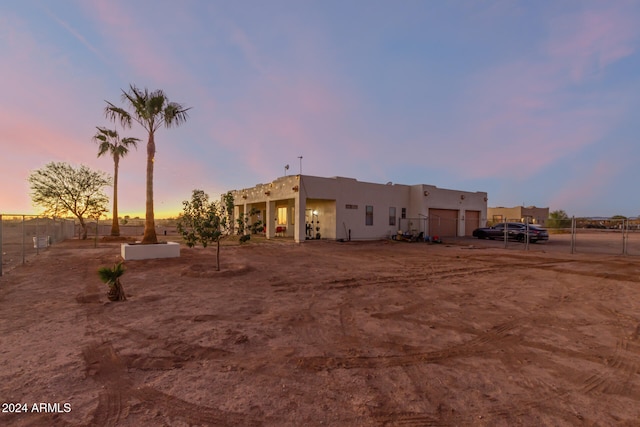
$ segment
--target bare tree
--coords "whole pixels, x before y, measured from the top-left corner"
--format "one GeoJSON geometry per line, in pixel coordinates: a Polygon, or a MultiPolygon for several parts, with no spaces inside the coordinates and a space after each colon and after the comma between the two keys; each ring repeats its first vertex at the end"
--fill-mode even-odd
{"type": "Polygon", "coordinates": [[[86,239],[88,233],[85,218],[98,218],[107,211],[108,197],[103,191],[103,187],[111,185],[111,178],[102,172],[93,171],[83,165],[76,169],[70,165],[62,162],[51,162],[40,169],[33,171],[28,178],[30,184],[32,201],[34,205],[42,207],[46,215],[63,216],[73,215],[77,218],[82,228],[82,239],[86,239]]]}

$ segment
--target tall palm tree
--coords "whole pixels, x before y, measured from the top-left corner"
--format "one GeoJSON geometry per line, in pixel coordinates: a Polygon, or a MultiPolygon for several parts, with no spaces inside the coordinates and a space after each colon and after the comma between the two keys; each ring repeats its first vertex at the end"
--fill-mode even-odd
{"type": "Polygon", "coordinates": [[[117,200],[119,160],[129,152],[129,147],[137,148],[137,144],[140,140],[134,137],[120,138],[117,131],[101,127],[97,127],[98,131],[92,139],[99,144],[98,158],[108,152],[112,156],[114,163],[113,207],[113,215],[111,232],[111,236],[120,236],[118,217],[118,205],[117,200]]]}
{"type": "Polygon", "coordinates": [[[107,101],[107,107],[105,107],[105,114],[107,118],[115,122],[120,122],[123,127],[130,128],[134,120],[148,132],[147,153],[146,186],[146,212],[144,233],[142,243],[147,244],[157,243],[157,238],[155,230],[153,192],[153,173],[156,148],[154,139],[156,130],[163,126],[169,128],[183,124],[188,118],[187,111],[191,108],[186,108],[179,103],[171,102],[162,90],[149,91],[148,89],[140,89],[131,84],[128,91],[122,91],[122,100],[126,105],[127,109],[118,107],[107,101]]]}

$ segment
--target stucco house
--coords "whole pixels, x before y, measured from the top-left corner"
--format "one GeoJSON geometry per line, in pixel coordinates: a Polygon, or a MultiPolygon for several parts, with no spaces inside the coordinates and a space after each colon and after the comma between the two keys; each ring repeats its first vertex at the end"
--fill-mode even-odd
{"type": "Polygon", "coordinates": [[[487,208],[487,220],[493,224],[505,221],[510,222],[526,222],[543,226],[545,226],[546,222],[549,217],[549,207],[541,208],[534,206],[516,206],[514,207],[493,207],[487,208]]]}
{"type": "Polygon", "coordinates": [[[313,239],[352,240],[368,240],[389,238],[400,230],[404,232],[421,232],[426,236],[469,236],[474,229],[486,223],[487,207],[487,193],[441,189],[431,185],[378,184],[358,181],[352,178],[338,177],[329,178],[304,175],[293,175],[278,178],[269,183],[259,184],[252,188],[231,191],[234,198],[234,215],[236,219],[251,214],[250,222],[261,221],[266,225],[266,238],[278,236],[291,237],[297,242],[313,239]]]}

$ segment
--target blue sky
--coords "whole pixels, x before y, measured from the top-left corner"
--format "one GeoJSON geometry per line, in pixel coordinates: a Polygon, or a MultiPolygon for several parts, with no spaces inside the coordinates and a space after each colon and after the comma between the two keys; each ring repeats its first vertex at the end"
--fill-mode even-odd
{"type": "MultiPolygon", "coordinates": [[[[284,174],[284,165],[290,164],[289,174],[299,173],[301,155],[303,175],[352,177],[367,182],[435,185],[442,188],[488,192],[488,206],[537,205],[577,216],[640,215],[640,198],[635,190],[640,179],[640,120],[640,2],[634,1],[216,1],[56,1],[10,0],[0,3],[0,153],[0,213],[37,213],[29,198],[28,174],[51,161],[63,161],[113,173],[109,157],[96,158],[97,146],[91,140],[97,126],[112,126],[104,116],[105,99],[120,105],[121,90],[131,85],[164,90],[171,100],[192,107],[187,124],[156,134],[155,196],[157,216],[177,215],[194,188],[203,189],[211,195],[270,181],[284,174]]],[[[142,144],[120,163],[119,214],[142,215],[144,211],[145,134],[136,127],[119,133],[144,139],[142,144]]]]}

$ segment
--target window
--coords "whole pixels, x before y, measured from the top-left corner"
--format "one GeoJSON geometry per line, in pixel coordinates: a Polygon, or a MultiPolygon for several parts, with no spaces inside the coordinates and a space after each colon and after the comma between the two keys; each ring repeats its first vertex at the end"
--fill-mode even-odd
{"type": "Polygon", "coordinates": [[[277,210],[277,224],[280,225],[286,225],[287,223],[287,207],[278,207],[277,210]]]}
{"type": "Polygon", "coordinates": [[[406,219],[406,208],[402,208],[401,211],[401,217],[402,219],[406,219]]]}
{"type": "Polygon", "coordinates": [[[365,225],[369,226],[373,225],[373,206],[366,205],[366,211],[365,216],[366,214],[365,221],[365,225]]]}
{"type": "Polygon", "coordinates": [[[389,225],[391,226],[395,226],[396,224],[396,208],[394,207],[390,207],[389,210],[389,225]]]}

